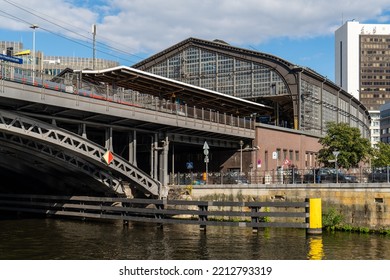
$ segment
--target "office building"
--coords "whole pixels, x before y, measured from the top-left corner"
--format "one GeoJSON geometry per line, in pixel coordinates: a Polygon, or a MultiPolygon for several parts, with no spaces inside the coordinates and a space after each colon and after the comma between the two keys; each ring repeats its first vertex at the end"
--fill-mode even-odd
{"type": "Polygon", "coordinates": [[[24,61],[21,67],[31,71],[33,62],[35,59],[35,67],[37,78],[41,75],[46,79],[57,75],[63,70],[68,68],[77,70],[84,69],[97,69],[97,70],[115,67],[120,64],[116,61],[98,58],[92,59],[94,58],[69,57],[65,56],[46,56],[40,51],[36,51],[35,56],[33,54],[31,50],[25,50],[22,43],[18,42],[4,41],[0,41],[0,53],[7,55],[7,50],[9,55],[16,56],[24,61]],[[12,49],[12,53],[8,52],[12,49]]]}
{"type": "Polygon", "coordinates": [[[371,143],[374,144],[379,141],[379,133],[380,129],[379,124],[379,112],[380,106],[390,100],[390,24],[361,24],[355,21],[348,21],[335,31],[335,83],[357,98],[368,110],[371,116],[371,123],[370,127],[371,137],[371,143]]]}

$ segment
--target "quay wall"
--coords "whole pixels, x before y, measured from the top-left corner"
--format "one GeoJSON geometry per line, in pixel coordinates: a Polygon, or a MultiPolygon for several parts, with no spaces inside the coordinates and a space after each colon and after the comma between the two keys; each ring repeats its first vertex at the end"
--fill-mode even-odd
{"type": "Polygon", "coordinates": [[[364,227],[372,229],[390,229],[390,210],[388,206],[390,203],[390,184],[386,183],[370,184],[365,184],[329,184],[279,185],[275,184],[267,185],[262,184],[240,185],[200,185],[191,187],[191,196],[193,200],[222,200],[249,201],[253,200],[260,201],[303,201],[307,198],[321,198],[322,202],[322,213],[326,213],[328,209],[332,208],[339,212],[344,218],[343,223],[356,227],[364,227]]]}

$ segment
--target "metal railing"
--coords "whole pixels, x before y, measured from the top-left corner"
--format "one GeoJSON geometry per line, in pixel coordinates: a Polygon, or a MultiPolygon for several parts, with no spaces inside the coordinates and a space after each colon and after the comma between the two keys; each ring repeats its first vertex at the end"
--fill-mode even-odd
{"type": "Polygon", "coordinates": [[[116,88],[106,85],[97,85],[80,79],[80,75],[76,73],[72,74],[74,76],[62,77],[54,77],[46,75],[39,71],[35,71],[35,75],[31,75],[33,70],[14,66],[4,61],[0,61],[0,80],[5,80],[41,88],[98,99],[121,104],[129,106],[133,106],[156,111],[173,114],[177,116],[202,120],[206,122],[220,124],[229,127],[235,127],[253,130],[255,129],[255,120],[249,117],[242,117],[219,112],[209,108],[196,108],[196,106],[191,107],[186,104],[179,104],[167,99],[161,99],[157,97],[137,91],[129,90],[125,90],[122,88],[116,88]]]}
{"type": "Polygon", "coordinates": [[[206,177],[204,172],[182,173],[171,174],[170,179],[170,185],[225,185],[234,184],[238,185],[255,184],[319,184],[338,183],[342,184],[369,183],[390,183],[390,166],[386,167],[370,168],[364,167],[347,170],[340,170],[337,174],[334,168],[295,169],[261,170],[241,173],[237,172],[209,172],[206,177]]]}

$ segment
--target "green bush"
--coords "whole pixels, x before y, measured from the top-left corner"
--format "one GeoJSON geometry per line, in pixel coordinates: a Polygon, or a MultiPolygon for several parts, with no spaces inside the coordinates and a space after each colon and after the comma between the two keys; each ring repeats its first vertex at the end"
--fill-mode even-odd
{"type": "Polygon", "coordinates": [[[334,208],[329,208],[322,216],[323,223],[323,227],[326,229],[330,230],[334,230],[342,224],[344,219],[343,215],[340,213],[334,208]]]}
{"type": "MultiPolygon", "coordinates": [[[[271,222],[271,221],[270,217],[266,216],[265,217],[261,217],[260,220],[260,222],[271,222]]],[[[270,212],[270,211],[269,207],[265,207],[264,210],[264,212],[270,212]]]]}

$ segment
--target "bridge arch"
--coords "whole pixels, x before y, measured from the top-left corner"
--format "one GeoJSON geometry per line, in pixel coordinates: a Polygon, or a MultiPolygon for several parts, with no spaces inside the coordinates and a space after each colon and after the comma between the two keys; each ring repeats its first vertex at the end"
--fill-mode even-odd
{"type": "Polygon", "coordinates": [[[34,154],[42,159],[49,160],[65,166],[78,169],[108,187],[110,191],[120,195],[125,193],[124,185],[126,181],[132,191],[140,192],[148,196],[157,197],[161,196],[162,187],[160,183],[138,168],[119,156],[114,154],[114,160],[108,165],[103,162],[102,158],[106,150],[102,147],[91,141],[78,135],[62,129],[58,127],[36,119],[28,117],[16,112],[0,110],[0,140],[3,146],[12,149],[22,149],[34,154]]]}

